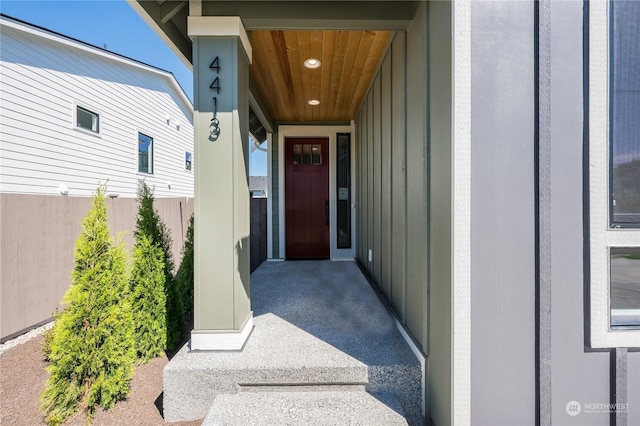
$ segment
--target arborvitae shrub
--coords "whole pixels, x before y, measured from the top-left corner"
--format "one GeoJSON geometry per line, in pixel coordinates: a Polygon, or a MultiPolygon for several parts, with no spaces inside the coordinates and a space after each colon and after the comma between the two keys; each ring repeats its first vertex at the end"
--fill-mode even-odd
{"type": "Polygon", "coordinates": [[[166,347],[166,307],[164,261],[162,250],[157,246],[152,244],[146,235],[139,235],[136,240],[133,251],[133,264],[131,274],[131,299],[135,328],[135,345],[138,358],[145,362],[161,354],[166,347]]]}
{"type": "Polygon", "coordinates": [[[182,259],[180,267],[176,275],[176,283],[182,301],[185,318],[190,318],[193,313],[194,281],[194,254],[193,229],[194,219],[193,214],[190,219],[182,252],[182,259]]]}
{"type": "Polygon", "coordinates": [[[160,248],[163,253],[164,263],[166,309],[166,343],[167,349],[172,349],[179,343],[184,329],[184,322],[180,297],[175,285],[173,271],[174,266],[171,252],[172,240],[169,230],[161,219],[154,205],[153,191],[145,182],[141,180],[138,187],[138,197],[139,207],[135,235],[137,240],[142,235],[146,235],[152,244],[160,248]]]}
{"type": "Polygon", "coordinates": [[[84,219],[82,232],[75,244],[75,267],[72,273],[72,282],[63,299],[67,306],[56,317],[56,321],[49,337],[48,358],[50,362],[48,369],[50,376],[41,397],[43,410],[49,424],[58,425],[79,410],[84,410],[90,421],[97,407],[111,409],[116,401],[125,397],[130,392],[129,383],[134,370],[135,355],[133,337],[134,326],[128,296],[128,281],[126,273],[126,255],[122,245],[113,247],[107,225],[107,212],[104,196],[104,188],[99,188],[95,193],[92,206],[84,219]]]}
{"type": "MultiPolygon", "coordinates": [[[[49,357],[51,353],[51,346],[53,338],[53,332],[54,330],[53,327],[46,330],[43,334],[43,338],[42,351],[48,362],[50,359],[49,357]]],[[[53,315],[52,315],[54,323],[59,318],[60,312],[57,308],[53,315]]]]}

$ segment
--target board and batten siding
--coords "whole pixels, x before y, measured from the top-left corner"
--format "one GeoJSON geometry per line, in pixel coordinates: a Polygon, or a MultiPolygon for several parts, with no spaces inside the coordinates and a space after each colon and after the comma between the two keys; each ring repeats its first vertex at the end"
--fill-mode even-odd
{"type": "Polygon", "coordinates": [[[193,171],[185,171],[185,152],[193,152],[192,107],[171,74],[135,62],[96,48],[9,20],[1,21],[2,48],[0,52],[0,126],[0,192],[7,193],[57,195],[59,186],[66,185],[70,196],[89,196],[99,184],[107,182],[107,191],[123,197],[135,197],[138,180],[143,179],[154,188],[156,197],[193,197],[193,171]],[[153,175],[138,173],[137,155],[138,145],[138,131],[153,138],[153,175]],[[99,114],[99,134],[77,129],[75,125],[76,105],[99,114]]]}
{"type": "Polygon", "coordinates": [[[370,275],[371,279],[383,290],[402,322],[406,322],[406,284],[403,279],[405,258],[394,254],[402,253],[406,244],[406,230],[404,224],[404,211],[406,207],[405,176],[405,128],[403,111],[405,102],[405,33],[401,32],[395,35],[389,49],[383,58],[380,70],[374,79],[371,90],[366,97],[359,115],[355,122],[356,168],[357,258],[370,275]],[[394,179],[390,178],[383,182],[382,164],[387,173],[395,172],[394,179]],[[396,209],[393,219],[387,210],[392,202],[396,209]],[[387,152],[393,146],[393,156],[390,151],[383,159],[383,143],[387,152]],[[383,221],[383,206],[387,207],[385,214],[389,219],[383,221]],[[394,112],[393,107],[394,102],[398,106],[399,114],[394,112]],[[392,270],[399,279],[390,279],[392,270]],[[395,230],[392,234],[386,231],[393,225],[395,230]],[[386,121],[379,120],[381,116],[391,118],[386,121]],[[371,249],[372,261],[368,261],[371,249]],[[386,221],[383,233],[382,223],[386,221]],[[382,79],[386,84],[382,87],[382,79]],[[393,131],[395,137],[390,137],[393,131]]]}
{"type": "Polygon", "coordinates": [[[451,273],[451,232],[451,81],[450,4],[446,2],[420,3],[413,22],[407,30],[394,35],[355,122],[356,166],[356,257],[371,280],[386,297],[396,314],[426,358],[425,383],[426,414],[437,424],[451,424],[451,339],[451,273]],[[428,96],[432,90],[437,96],[428,96]]]}

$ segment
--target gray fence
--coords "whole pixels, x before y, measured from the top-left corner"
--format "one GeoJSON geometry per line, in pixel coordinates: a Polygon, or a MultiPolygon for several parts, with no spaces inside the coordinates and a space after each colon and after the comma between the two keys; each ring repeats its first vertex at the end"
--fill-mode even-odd
{"type": "MultiPolygon", "coordinates": [[[[9,194],[0,194],[0,328],[0,342],[49,320],[56,309],[61,307],[61,300],[70,283],[70,275],[74,265],[73,254],[74,244],[80,233],[82,220],[90,206],[90,198],[9,194]]],[[[157,198],[155,203],[160,215],[171,231],[173,239],[173,255],[175,263],[179,265],[183,243],[186,233],[189,219],[193,211],[193,198],[157,198]]],[[[138,207],[136,199],[117,198],[107,200],[109,211],[109,224],[114,236],[119,235],[124,243],[131,249],[138,207]]]]}
{"type": "Polygon", "coordinates": [[[267,256],[267,198],[251,198],[250,234],[250,267],[252,272],[266,260],[267,256]]]}

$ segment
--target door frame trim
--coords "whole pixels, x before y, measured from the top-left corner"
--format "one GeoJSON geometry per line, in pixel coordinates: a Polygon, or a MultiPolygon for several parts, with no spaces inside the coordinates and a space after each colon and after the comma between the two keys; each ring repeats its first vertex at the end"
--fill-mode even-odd
{"type": "Polygon", "coordinates": [[[355,129],[353,122],[348,126],[312,126],[282,125],[278,126],[278,188],[279,200],[278,204],[279,220],[279,258],[285,259],[286,236],[285,231],[285,172],[284,143],[286,137],[319,137],[328,138],[329,142],[328,150],[329,164],[330,233],[330,260],[354,260],[356,251],[355,236],[355,207],[352,207],[352,239],[353,243],[351,249],[338,249],[335,232],[336,216],[336,195],[334,190],[336,182],[336,164],[335,160],[336,146],[336,133],[351,133],[352,137],[351,152],[352,150],[351,160],[352,200],[355,200],[355,153],[354,149],[355,129]]]}

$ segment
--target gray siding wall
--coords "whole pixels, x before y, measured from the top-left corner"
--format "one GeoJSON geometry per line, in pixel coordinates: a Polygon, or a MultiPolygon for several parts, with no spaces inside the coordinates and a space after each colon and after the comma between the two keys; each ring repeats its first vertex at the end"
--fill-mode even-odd
{"type": "Polygon", "coordinates": [[[497,2],[474,2],[472,8],[472,175],[471,179],[472,201],[472,263],[471,348],[472,424],[532,424],[535,418],[535,187],[534,160],[535,108],[534,87],[534,5],[532,1],[497,2]]]}
{"type": "Polygon", "coordinates": [[[452,252],[452,208],[452,149],[451,145],[452,135],[451,101],[452,85],[452,48],[450,41],[452,31],[451,24],[451,3],[437,1],[429,3],[429,118],[429,178],[427,190],[429,194],[427,217],[429,221],[429,287],[425,289],[424,299],[428,299],[428,374],[427,391],[431,417],[437,425],[447,425],[452,423],[452,403],[450,399],[452,392],[451,313],[452,252]]]}
{"type": "Polygon", "coordinates": [[[451,262],[450,243],[451,217],[451,49],[450,2],[427,2],[419,4],[414,21],[407,31],[395,34],[355,123],[357,212],[357,258],[389,301],[396,313],[427,357],[425,384],[428,414],[437,425],[451,423],[451,359],[450,320],[451,262]],[[369,262],[369,249],[373,255],[369,262]]]}
{"type": "Polygon", "coordinates": [[[628,384],[627,395],[627,401],[634,406],[630,408],[627,420],[627,425],[640,425],[640,404],[636,401],[640,401],[640,351],[629,352],[627,356],[627,380],[628,384]]]}
{"type": "MultiPolygon", "coordinates": [[[[593,351],[588,346],[588,294],[584,227],[585,207],[584,108],[585,97],[583,75],[587,58],[583,56],[583,3],[572,1],[540,1],[537,28],[535,3],[531,1],[474,2],[472,9],[472,337],[471,345],[472,424],[533,424],[538,414],[541,424],[576,425],[595,425],[612,424],[607,408],[585,413],[585,404],[608,404],[613,393],[612,358],[610,351],[593,351]],[[571,400],[581,404],[582,412],[574,416],[568,415],[566,407],[571,400]],[[536,88],[536,66],[539,72],[536,88]],[[536,350],[539,358],[536,372],[536,350]]],[[[626,395],[629,408],[625,425],[640,425],[640,352],[627,353],[626,388],[617,390],[626,395]]]]}
{"type": "MultiPolygon", "coordinates": [[[[609,413],[582,413],[576,416],[568,416],[565,407],[570,400],[582,403],[609,403],[609,354],[605,352],[591,352],[585,348],[585,322],[583,259],[587,253],[583,253],[583,142],[583,33],[583,6],[581,2],[561,2],[551,2],[550,13],[550,52],[551,66],[549,83],[541,79],[540,87],[541,95],[548,90],[550,105],[550,171],[551,183],[550,224],[551,250],[549,254],[551,270],[551,352],[540,356],[551,356],[551,420],[553,424],[572,425],[601,425],[609,423],[609,413]]],[[[631,410],[640,410],[637,400],[632,405],[631,410]]],[[[542,39],[541,50],[546,49],[542,39]]],[[[541,136],[541,146],[546,142],[541,136]]],[[[541,132],[545,123],[540,122],[541,132]]]]}
{"type": "Polygon", "coordinates": [[[427,117],[427,78],[428,74],[427,61],[427,5],[422,3],[407,34],[406,47],[407,51],[406,60],[407,89],[406,100],[407,105],[406,116],[406,140],[407,158],[406,162],[407,216],[407,232],[406,236],[407,252],[407,326],[414,333],[414,337],[426,348],[425,329],[425,320],[427,313],[426,290],[428,282],[427,219],[427,187],[428,163],[427,152],[428,148],[427,117]]]}
{"type": "MultiPolygon", "coordinates": [[[[407,307],[407,293],[420,293],[425,286],[426,277],[424,273],[410,283],[405,279],[407,259],[404,255],[408,242],[406,230],[407,188],[408,175],[405,160],[405,152],[407,144],[405,107],[406,103],[405,76],[407,71],[406,56],[406,33],[397,33],[383,59],[380,69],[365,100],[355,125],[357,187],[357,258],[390,301],[394,309],[403,322],[410,323],[409,329],[415,338],[422,343],[423,333],[422,316],[426,306],[419,298],[413,306],[407,307]],[[369,249],[373,255],[369,263],[369,249]]],[[[422,149],[426,150],[425,135],[421,134],[413,144],[415,150],[420,150],[420,163],[411,170],[419,179],[423,188],[425,169],[422,149]]],[[[423,128],[426,118],[426,94],[414,101],[423,104],[419,109],[419,127],[423,128]]],[[[418,207],[413,220],[427,221],[423,207],[418,207]]],[[[422,264],[426,261],[426,236],[421,242],[424,246],[416,249],[422,256],[422,264]]],[[[425,82],[421,80],[413,86],[415,90],[426,93],[425,82]]],[[[415,195],[424,201],[426,194],[422,190],[422,195],[415,195]]],[[[412,265],[417,264],[418,260],[412,260],[412,265]]]]}
{"type": "Polygon", "coordinates": [[[391,123],[391,203],[392,207],[391,218],[392,235],[391,240],[391,280],[389,284],[390,291],[388,295],[392,304],[401,317],[402,321],[406,322],[405,308],[406,304],[406,231],[406,175],[405,171],[406,159],[406,129],[405,125],[406,105],[404,97],[399,95],[406,92],[406,75],[404,70],[406,57],[406,33],[398,33],[395,38],[390,48],[391,60],[391,123]]]}

